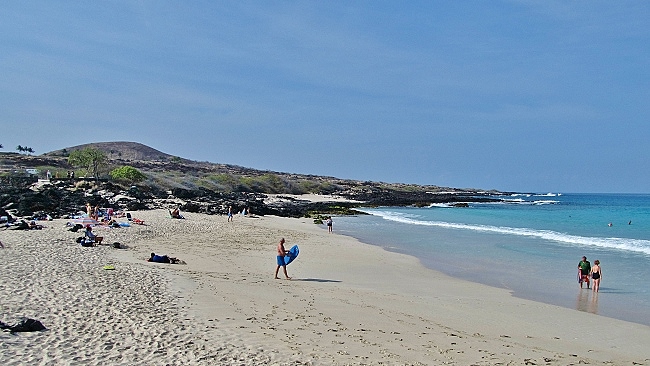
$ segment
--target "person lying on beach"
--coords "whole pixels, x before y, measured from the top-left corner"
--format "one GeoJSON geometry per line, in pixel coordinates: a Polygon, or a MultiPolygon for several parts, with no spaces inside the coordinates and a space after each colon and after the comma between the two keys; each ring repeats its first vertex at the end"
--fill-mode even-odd
{"type": "Polygon", "coordinates": [[[24,230],[39,229],[37,226],[40,226],[40,229],[43,227],[34,223],[32,225],[31,221],[29,224],[26,220],[21,220],[18,224],[10,228],[10,230],[24,230]]]}
{"type": "MultiPolygon", "coordinates": [[[[83,225],[78,223],[67,230],[72,232],[76,232],[84,227],[83,226],[83,225]]],[[[72,224],[70,223],[68,223],[68,226],[72,224]]]]}
{"type": "Polygon", "coordinates": [[[42,225],[36,224],[36,222],[34,221],[30,221],[29,225],[29,229],[34,230],[39,230],[43,229],[44,226],[42,225]]]}
{"type": "Polygon", "coordinates": [[[152,252],[150,258],[146,261],[150,262],[163,263],[177,264],[181,264],[183,262],[177,258],[171,257],[166,256],[168,255],[156,255],[156,254],[152,252]]]}
{"type": "Polygon", "coordinates": [[[120,226],[118,222],[116,220],[112,219],[108,219],[106,220],[102,220],[101,224],[105,226],[111,227],[114,228],[119,228],[120,226]]]}

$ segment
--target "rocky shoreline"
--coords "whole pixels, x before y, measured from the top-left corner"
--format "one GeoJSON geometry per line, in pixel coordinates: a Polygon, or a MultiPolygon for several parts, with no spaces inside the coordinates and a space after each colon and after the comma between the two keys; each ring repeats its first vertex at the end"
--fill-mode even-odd
{"type": "Polygon", "coordinates": [[[126,189],[109,181],[99,181],[79,179],[63,179],[41,180],[29,177],[11,178],[3,177],[0,181],[0,206],[15,216],[26,217],[39,213],[49,215],[54,218],[64,218],[83,210],[87,203],[99,207],[130,211],[160,209],[179,207],[181,211],[214,215],[226,215],[230,205],[234,212],[239,212],[245,208],[251,213],[257,215],[274,215],[282,217],[309,217],[320,214],[333,215],[360,214],[354,209],[360,207],[393,206],[426,206],[435,203],[447,203],[461,207],[466,206],[468,202],[493,202],[502,200],[497,197],[506,193],[471,191],[447,192],[401,191],[379,187],[375,185],[361,185],[331,194],[337,200],[316,202],[289,195],[275,195],[275,199],[269,200],[269,195],[255,192],[216,192],[205,189],[194,189],[176,188],[169,190],[160,189],[150,186],[132,186],[126,189]]]}

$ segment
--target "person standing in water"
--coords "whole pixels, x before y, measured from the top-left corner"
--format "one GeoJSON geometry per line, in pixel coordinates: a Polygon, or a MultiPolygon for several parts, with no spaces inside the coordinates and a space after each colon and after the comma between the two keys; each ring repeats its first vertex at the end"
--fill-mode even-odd
{"type": "Polygon", "coordinates": [[[589,277],[591,270],[591,265],[589,261],[588,262],[586,256],[583,256],[581,261],[579,262],[578,267],[578,271],[580,288],[583,288],[583,282],[586,282],[587,287],[589,290],[590,286],[590,282],[589,277]]]}
{"type": "Polygon", "coordinates": [[[595,260],[594,265],[591,269],[590,271],[590,275],[593,280],[593,290],[594,292],[598,292],[601,279],[602,279],[602,273],[599,260],[595,260]]]}

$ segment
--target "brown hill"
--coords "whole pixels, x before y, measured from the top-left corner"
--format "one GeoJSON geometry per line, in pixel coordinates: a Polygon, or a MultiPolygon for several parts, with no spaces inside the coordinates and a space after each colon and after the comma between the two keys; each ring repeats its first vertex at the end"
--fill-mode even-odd
{"type": "Polygon", "coordinates": [[[150,161],[168,161],[175,157],[155,149],[137,142],[99,142],[84,144],[57,150],[43,154],[46,156],[68,156],[70,152],[87,148],[94,148],[102,151],[111,159],[131,160],[150,161]]]}

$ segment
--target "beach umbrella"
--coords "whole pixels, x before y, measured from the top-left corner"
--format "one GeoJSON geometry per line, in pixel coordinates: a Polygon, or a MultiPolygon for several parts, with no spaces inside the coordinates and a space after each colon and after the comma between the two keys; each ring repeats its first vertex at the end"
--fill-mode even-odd
{"type": "Polygon", "coordinates": [[[90,225],[94,226],[95,225],[99,225],[99,222],[91,218],[87,217],[82,217],[84,218],[78,218],[73,220],[73,223],[76,224],[80,224],[85,227],[85,226],[90,225]]]}

